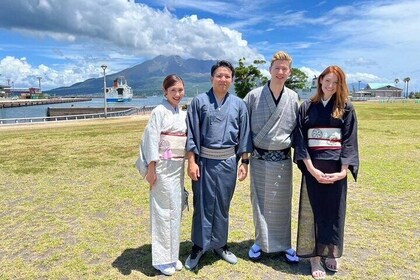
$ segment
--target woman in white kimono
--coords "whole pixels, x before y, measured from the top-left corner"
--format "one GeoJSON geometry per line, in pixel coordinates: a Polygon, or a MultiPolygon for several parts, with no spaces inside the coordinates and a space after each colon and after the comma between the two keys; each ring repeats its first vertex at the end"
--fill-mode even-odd
{"type": "Polygon", "coordinates": [[[179,259],[179,252],[183,188],[184,184],[184,160],[186,136],[186,112],[179,109],[178,105],[184,96],[184,84],[182,79],[175,75],[168,75],[163,82],[163,91],[166,98],[152,112],[141,142],[141,156],[147,164],[147,171],[145,178],[150,186],[150,212],[152,247],[152,266],[166,275],[173,275],[176,270],[181,270],[183,266],[179,259]]]}

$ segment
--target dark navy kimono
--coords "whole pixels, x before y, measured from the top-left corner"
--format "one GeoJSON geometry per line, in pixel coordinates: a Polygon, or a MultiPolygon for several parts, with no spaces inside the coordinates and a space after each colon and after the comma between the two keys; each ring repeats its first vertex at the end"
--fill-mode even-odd
{"type": "Polygon", "coordinates": [[[252,149],[248,112],[243,100],[231,94],[227,93],[222,104],[218,106],[212,89],[197,96],[192,100],[187,112],[187,127],[188,133],[187,137],[186,150],[193,152],[196,156],[196,161],[200,169],[200,176],[198,181],[192,181],[194,211],[193,216],[191,237],[194,244],[200,247],[205,251],[222,247],[227,244],[228,230],[229,209],[236,183],[238,158],[244,153],[250,153],[252,149]],[[236,156],[225,159],[210,159],[200,156],[201,147],[213,149],[221,149],[234,147],[236,156]]]}
{"type": "MultiPolygon", "coordinates": [[[[297,247],[297,254],[302,257],[310,257],[317,256],[337,258],[342,256],[346,207],[347,185],[347,177],[332,184],[321,184],[309,173],[302,159],[310,158],[315,168],[325,173],[340,172],[342,165],[347,165],[356,181],[359,164],[357,129],[357,120],[354,108],[350,102],[345,105],[345,113],[341,119],[332,118],[333,104],[335,100],[335,94],[324,107],[322,102],[314,103],[309,100],[305,101],[300,107],[294,137],[295,148],[294,159],[302,173],[301,192],[299,210],[297,247]],[[313,147],[308,145],[308,132],[314,131],[318,130],[336,130],[342,136],[339,141],[342,145],[327,147],[313,147]]],[[[336,139],[329,140],[336,141],[336,139]]],[[[337,142],[330,142],[336,144],[337,142]]]]}

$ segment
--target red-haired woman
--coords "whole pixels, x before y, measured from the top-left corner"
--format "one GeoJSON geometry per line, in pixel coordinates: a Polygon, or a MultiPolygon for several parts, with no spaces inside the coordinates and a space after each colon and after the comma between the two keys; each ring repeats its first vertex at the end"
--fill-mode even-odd
{"type": "Polygon", "coordinates": [[[302,172],[301,190],[298,227],[297,254],[301,257],[310,257],[311,269],[312,276],[316,279],[324,279],[326,274],[320,258],[324,258],[325,268],[331,271],[338,271],[339,265],[337,258],[341,257],[343,250],[343,241],[346,207],[347,183],[347,173],[349,169],[356,181],[359,163],[356,114],[353,106],[348,99],[348,89],[344,72],[337,66],[329,66],[319,75],[317,93],[302,104],[300,108],[294,137],[295,145],[294,161],[302,172]]]}

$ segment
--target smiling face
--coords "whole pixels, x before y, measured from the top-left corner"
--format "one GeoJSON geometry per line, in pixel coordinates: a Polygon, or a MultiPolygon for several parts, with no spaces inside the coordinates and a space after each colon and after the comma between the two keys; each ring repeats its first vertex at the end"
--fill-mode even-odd
{"type": "Polygon", "coordinates": [[[338,77],[334,73],[330,73],[326,75],[320,80],[320,82],[321,86],[323,94],[324,94],[323,99],[326,100],[330,98],[331,96],[337,92],[338,81],[338,77]]]}
{"type": "Polygon", "coordinates": [[[222,66],[217,68],[214,72],[213,76],[211,78],[212,85],[213,87],[213,91],[218,94],[226,94],[233,80],[232,73],[232,72],[228,67],[224,67],[222,66]]]}
{"type": "Polygon", "coordinates": [[[174,84],[174,85],[169,87],[165,90],[164,91],[166,97],[168,101],[174,108],[177,107],[184,96],[185,94],[184,90],[184,86],[182,82],[180,81],[179,81],[174,84]]]}
{"type": "Polygon", "coordinates": [[[270,66],[271,82],[271,83],[275,84],[284,85],[284,84],[289,77],[291,73],[290,64],[288,61],[284,60],[277,60],[273,62],[274,63],[270,66]]]}

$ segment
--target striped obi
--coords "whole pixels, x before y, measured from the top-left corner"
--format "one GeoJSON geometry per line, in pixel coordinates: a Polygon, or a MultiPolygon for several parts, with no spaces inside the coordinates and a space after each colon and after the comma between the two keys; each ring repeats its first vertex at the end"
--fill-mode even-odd
{"type": "Polygon", "coordinates": [[[175,158],[184,158],[185,153],[186,135],[185,133],[161,133],[160,137],[159,148],[159,155],[161,159],[166,159],[164,160],[175,158]]]}
{"type": "Polygon", "coordinates": [[[212,149],[201,146],[201,151],[200,156],[206,158],[211,159],[215,159],[220,160],[227,159],[231,157],[235,156],[235,147],[232,147],[220,149],[212,149]]]}
{"type": "Polygon", "coordinates": [[[342,136],[341,135],[341,128],[324,128],[318,127],[320,128],[314,128],[308,129],[308,147],[315,149],[321,150],[326,149],[341,149],[342,136]]]}

